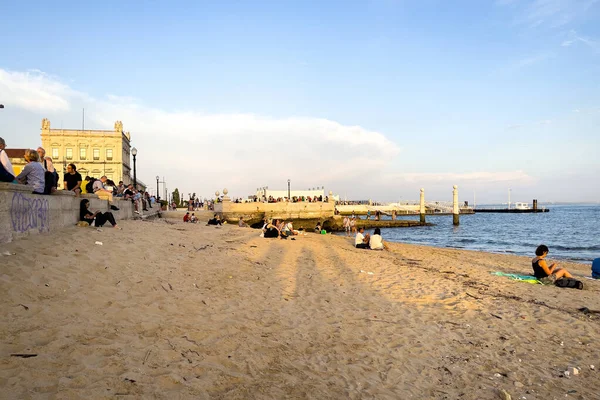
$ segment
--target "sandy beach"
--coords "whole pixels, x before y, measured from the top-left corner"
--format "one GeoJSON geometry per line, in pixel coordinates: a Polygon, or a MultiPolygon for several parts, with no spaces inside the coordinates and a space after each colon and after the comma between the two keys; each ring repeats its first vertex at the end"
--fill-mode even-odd
{"type": "MultiPolygon", "coordinates": [[[[113,398],[210,399],[507,399],[590,399],[600,399],[600,314],[584,314],[577,309],[600,310],[600,282],[584,279],[585,291],[530,284],[492,275],[491,271],[530,273],[531,258],[391,243],[390,253],[354,249],[352,238],[309,233],[292,240],[260,239],[259,231],[228,225],[217,227],[184,223],[178,218],[119,222],[123,230],[72,227],[51,235],[32,236],[0,247],[2,267],[0,275],[0,307],[3,322],[0,329],[0,399],[109,399],[113,398]],[[579,374],[564,376],[569,367],[579,368],[579,374]]],[[[590,275],[590,265],[563,263],[574,275],[590,275]]]]}

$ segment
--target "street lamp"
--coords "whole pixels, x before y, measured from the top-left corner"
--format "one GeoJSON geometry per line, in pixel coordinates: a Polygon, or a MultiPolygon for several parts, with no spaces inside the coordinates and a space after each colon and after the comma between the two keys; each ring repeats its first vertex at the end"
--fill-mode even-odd
{"type": "Polygon", "coordinates": [[[134,180],[134,187],[137,191],[137,183],[136,166],[136,162],[137,150],[134,146],[131,151],[131,153],[133,156],[133,162],[134,180]]]}
{"type": "Polygon", "coordinates": [[[157,189],[156,193],[157,201],[158,202],[160,198],[159,191],[159,176],[156,176],[157,189]]]}
{"type": "Polygon", "coordinates": [[[291,201],[290,190],[290,181],[291,183],[290,179],[287,180],[288,186],[288,200],[291,201]]]}

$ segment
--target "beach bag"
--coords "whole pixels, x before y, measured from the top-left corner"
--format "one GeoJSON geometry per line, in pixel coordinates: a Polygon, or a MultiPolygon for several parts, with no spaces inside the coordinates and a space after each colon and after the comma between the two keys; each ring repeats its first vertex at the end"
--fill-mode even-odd
{"type": "Polygon", "coordinates": [[[592,265],[592,277],[598,279],[600,279],[600,258],[597,258],[593,260],[592,265]]]}
{"type": "Polygon", "coordinates": [[[573,278],[560,278],[562,279],[558,279],[555,283],[556,286],[566,288],[575,288],[581,290],[583,289],[583,282],[580,281],[573,278]]]}

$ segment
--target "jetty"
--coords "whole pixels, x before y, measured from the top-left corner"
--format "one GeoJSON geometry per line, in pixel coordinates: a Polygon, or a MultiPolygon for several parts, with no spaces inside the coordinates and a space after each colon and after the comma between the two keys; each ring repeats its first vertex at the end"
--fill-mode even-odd
{"type": "Polygon", "coordinates": [[[538,207],[538,203],[535,198],[533,201],[533,207],[529,207],[527,203],[522,202],[518,202],[514,203],[514,208],[510,208],[510,203],[508,204],[508,208],[486,208],[482,207],[473,209],[475,213],[536,213],[540,213],[549,212],[550,210],[544,207],[540,208],[538,207]]]}

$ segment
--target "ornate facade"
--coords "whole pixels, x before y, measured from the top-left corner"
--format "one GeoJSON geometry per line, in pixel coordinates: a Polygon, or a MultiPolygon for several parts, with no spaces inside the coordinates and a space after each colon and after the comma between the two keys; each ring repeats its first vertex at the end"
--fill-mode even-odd
{"type": "Polygon", "coordinates": [[[45,118],[42,121],[42,129],[41,136],[42,146],[46,151],[46,155],[52,158],[55,167],[60,174],[59,188],[63,187],[62,180],[67,164],[74,163],[84,179],[86,175],[98,178],[104,175],[117,183],[121,180],[126,184],[132,183],[130,157],[130,132],[123,132],[123,125],[121,121],[116,121],[113,130],[85,130],[63,129],[51,129],[49,120],[45,118]]]}

